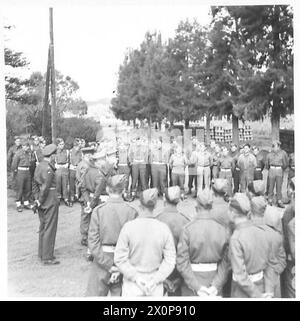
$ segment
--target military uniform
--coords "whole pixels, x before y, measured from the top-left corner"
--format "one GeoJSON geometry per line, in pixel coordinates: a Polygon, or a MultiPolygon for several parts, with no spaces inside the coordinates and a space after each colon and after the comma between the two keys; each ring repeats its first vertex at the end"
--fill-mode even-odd
{"type": "Polygon", "coordinates": [[[288,165],[288,158],[286,152],[280,149],[276,152],[273,151],[268,154],[266,163],[266,167],[269,171],[268,175],[269,179],[268,194],[268,199],[270,203],[273,201],[274,193],[274,188],[276,184],[276,193],[277,203],[281,205],[282,199],[282,190],[283,174],[288,165]]]}
{"type": "MultiPolygon", "coordinates": [[[[17,151],[21,149],[22,147],[21,145],[17,146],[18,145],[14,145],[9,148],[7,156],[7,167],[8,171],[11,171],[11,167],[13,159],[17,151]]],[[[16,190],[15,178],[15,174],[13,171],[12,174],[10,176],[10,184],[9,188],[11,188],[14,190],[16,190]]]]}
{"type": "Polygon", "coordinates": [[[138,182],[140,182],[142,191],[146,190],[148,185],[148,181],[146,179],[146,166],[148,163],[148,157],[149,155],[147,146],[135,144],[130,148],[129,157],[130,164],[132,165],[132,184],[131,188],[134,194],[137,190],[137,186],[138,182]]]}
{"type": "Polygon", "coordinates": [[[193,143],[191,149],[188,149],[186,155],[188,162],[188,171],[189,179],[188,184],[189,192],[190,194],[193,186],[193,181],[195,187],[196,193],[197,195],[197,186],[198,188],[197,181],[197,169],[195,164],[193,164],[190,162],[192,154],[196,151],[196,145],[194,144],[193,143]]]}
{"type": "Polygon", "coordinates": [[[114,264],[114,251],[121,230],[125,223],[136,218],[138,214],[136,210],[123,201],[120,195],[120,198],[109,198],[107,202],[98,206],[93,212],[89,230],[88,241],[91,252],[94,257],[88,282],[86,296],[107,296],[109,291],[110,291],[111,296],[121,296],[121,283],[111,284],[109,282],[111,275],[111,269],[114,264]]]}
{"type": "Polygon", "coordinates": [[[232,157],[228,155],[220,158],[218,162],[219,174],[219,178],[226,179],[227,183],[227,190],[226,192],[228,196],[232,196],[232,174],[234,171],[234,161],[232,157]]]}
{"type": "Polygon", "coordinates": [[[288,180],[288,185],[290,184],[291,180],[291,179],[295,177],[295,157],[294,153],[291,153],[289,159],[289,163],[288,180]]]}
{"type": "Polygon", "coordinates": [[[249,153],[248,155],[242,154],[239,157],[237,162],[237,166],[240,170],[240,188],[242,193],[246,191],[247,189],[249,184],[253,182],[254,178],[254,171],[257,166],[257,162],[255,157],[253,154],[249,153]]]}
{"type": "Polygon", "coordinates": [[[257,180],[261,180],[263,179],[263,175],[262,172],[265,166],[265,162],[263,153],[260,152],[256,155],[255,155],[257,163],[257,165],[254,171],[254,181],[257,180]]]}
{"type": "Polygon", "coordinates": [[[221,156],[220,152],[217,152],[215,148],[210,148],[209,151],[211,153],[212,159],[211,178],[215,179],[219,177],[219,160],[221,156]]]}
{"type": "Polygon", "coordinates": [[[230,154],[229,154],[233,159],[234,164],[233,179],[233,183],[234,187],[233,188],[233,192],[234,194],[238,192],[239,192],[240,184],[240,169],[237,165],[238,157],[239,159],[240,154],[238,150],[237,150],[234,152],[230,151],[230,154]]]}
{"type": "MultiPolygon", "coordinates": [[[[38,211],[40,221],[39,236],[39,241],[38,256],[45,263],[52,262],[53,264],[57,263],[54,257],[54,250],[58,219],[59,205],[56,189],[55,169],[48,161],[44,160],[36,167],[34,178],[35,184],[34,192],[35,198],[40,204],[38,211]]],[[[45,157],[49,157],[56,149],[56,145],[52,144],[45,147],[43,153],[45,157]]]]}
{"type": "Polygon", "coordinates": [[[76,188],[76,172],[78,164],[81,162],[82,158],[82,151],[80,150],[76,150],[75,148],[71,149],[70,154],[69,177],[69,183],[70,201],[74,203],[75,195],[78,195],[78,192],[76,188]]]}
{"type": "Polygon", "coordinates": [[[175,153],[170,157],[169,164],[172,171],[172,186],[176,186],[176,185],[180,187],[182,193],[184,192],[185,176],[185,169],[188,163],[188,161],[185,155],[183,154],[177,155],[179,154],[175,153]]]}
{"type": "Polygon", "coordinates": [[[197,171],[197,189],[198,191],[203,189],[203,184],[205,188],[210,188],[210,178],[211,173],[210,172],[210,168],[212,164],[212,158],[210,154],[206,149],[204,152],[198,151],[194,151],[191,156],[190,162],[191,164],[195,164],[197,171]]]}
{"type": "Polygon", "coordinates": [[[56,184],[58,196],[59,199],[63,198],[65,202],[68,202],[69,198],[68,192],[69,174],[69,151],[65,149],[61,150],[62,149],[58,149],[55,156],[55,162],[57,185],[56,184]]]}
{"type": "Polygon", "coordinates": [[[185,226],[181,235],[177,250],[177,269],[184,279],[184,283],[182,287],[182,296],[195,296],[202,286],[208,287],[212,285],[216,287],[220,294],[223,286],[226,281],[228,270],[227,255],[227,251],[229,239],[229,235],[227,229],[212,218],[210,211],[205,211],[199,210],[196,219],[192,222],[185,226]]]}
{"type": "Polygon", "coordinates": [[[127,193],[128,191],[129,183],[129,179],[131,171],[130,169],[129,162],[129,145],[125,144],[121,144],[117,147],[118,153],[118,169],[117,171],[119,175],[123,174],[126,175],[127,179],[127,181],[125,185],[125,189],[127,193]]]}
{"type": "Polygon", "coordinates": [[[165,146],[159,146],[161,147],[157,147],[153,148],[150,154],[151,173],[153,188],[157,188],[160,194],[163,195],[167,186],[167,168],[169,152],[166,150],[165,146]]]}
{"type": "Polygon", "coordinates": [[[32,157],[31,151],[29,150],[25,151],[22,149],[17,151],[13,159],[12,166],[11,165],[12,171],[16,173],[16,199],[17,207],[20,208],[22,200],[25,206],[29,206],[29,201],[31,194],[31,188],[32,184],[30,172],[30,168],[32,157]]]}

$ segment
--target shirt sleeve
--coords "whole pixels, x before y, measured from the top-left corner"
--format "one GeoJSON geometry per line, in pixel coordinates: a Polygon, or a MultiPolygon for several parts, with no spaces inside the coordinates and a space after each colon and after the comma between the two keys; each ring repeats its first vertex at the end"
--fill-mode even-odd
{"type": "Polygon", "coordinates": [[[125,224],[122,229],[121,231],[117,242],[115,251],[114,256],[114,262],[120,271],[124,276],[126,278],[134,282],[136,278],[137,274],[137,271],[135,267],[130,263],[129,256],[130,252],[129,245],[129,234],[130,234],[127,228],[127,225],[125,224]]]}
{"type": "Polygon", "coordinates": [[[192,270],[191,265],[189,253],[189,242],[188,233],[186,229],[184,229],[180,237],[179,242],[177,247],[177,251],[176,266],[178,271],[182,276],[187,286],[191,289],[197,292],[200,289],[201,285],[195,276],[192,270]]]}
{"type": "Polygon", "coordinates": [[[243,251],[242,247],[239,241],[235,239],[231,239],[230,244],[230,257],[232,269],[233,274],[236,280],[236,281],[244,292],[248,294],[249,297],[262,297],[262,294],[255,284],[251,281],[246,271],[246,268],[244,260],[243,251]]]}
{"type": "Polygon", "coordinates": [[[170,229],[166,226],[165,232],[164,233],[166,234],[166,238],[163,250],[163,259],[157,272],[156,272],[154,276],[154,280],[157,284],[161,283],[171,274],[174,269],[176,261],[176,253],[173,235],[171,233],[170,229]]]}
{"type": "Polygon", "coordinates": [[[13,158],[12,165],[11,167],[12,171],[16,171],[18,167],[20,161],[20,157],[18,153],[16,153],[13,158]]]}

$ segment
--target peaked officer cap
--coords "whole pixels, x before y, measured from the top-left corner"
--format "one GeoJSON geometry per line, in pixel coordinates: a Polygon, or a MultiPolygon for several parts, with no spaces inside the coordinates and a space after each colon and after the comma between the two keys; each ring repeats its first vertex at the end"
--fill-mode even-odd
{"type": "Polygon", "coordinates": [[[175,203],[177,204],[180,200],[181,194],[180,187],[178,186],[173,186],[168,188],[167,187],[166,193],[165,195],[168,202],[175,203]]]}
{"type": "Polygon", "coordinates": [[[200,205],[205,208],[211,208],[211,207],[213,203],[213,195],[211,190],[206,188],[207,189],[201,190],[199,190],[197,194],[197,201],[199,204],[200,205]]]}
{"type": "Polygon", "coordinates": [[[256,196],[251,199],[251,210],[254,215],[260,216],[264,216],[265,211],[266,209],[267,203],[264,197],[262,196],[256,196]]]}
{"type": "Polygon", "coordinates": [[[158,190],[155,188],[151,188],[153,189],[148,189],[142,192],[141,194],[140,201],[142,205],[146,207],[150,207],[150,208],[155,206],[157,202],[158,196],[158,190]]]}
{"type": "Polygon", "coordinates": [[[46,146],[45,147],[42,151],[43,156],[48,157],[55,153],[57,149],[57,146],[54,144],[50,144],[46,146]]]}
{"type": "Polygon", "coordinates": [[[245,194],[241,193],[236,193],[231,200],[229,204],[230,206],[231,207],[235,209],[241,214],[246,215],[250,212],[251,208],[250,201],[248,197],[245,194]]]}
{"type": "Polygon", "coordinates": [[[100,152],[97,152],[92,155],[91,158],[95,160],[101,159],[105,159],[106,157],[106,152],[103,148],[100,152]]]}

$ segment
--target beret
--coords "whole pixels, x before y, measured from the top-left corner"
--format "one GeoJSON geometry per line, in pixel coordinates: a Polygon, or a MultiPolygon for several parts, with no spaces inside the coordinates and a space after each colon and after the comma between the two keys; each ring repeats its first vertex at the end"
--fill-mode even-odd
{"type": "Polygon", "coordinates": [[[48,157],[55,153],[57,149],[57,146],[54,144],[50,144],[46,146],[45,147],[42,151],[43,156],[48,157]]]}
{"type": "Polygon", "coordinates": [[[199,190],[197,194],[197,200],[200,205],[205,208],[207,207],[211,207],[213,203],[213,194],[211,190],[209,189],[205,189],[203,190],[199,190]]]}
{"type": "Polygon", "coordinates": [[[158,190],[155,188],[151,188],[153,189],[148,189],[142,192],[141,194],[140,201],[143,206],[148,207],[154,207],[156,204],[158,197],[158,190]]]}
{"type": "Polygon", "coordinates": [[[228,181],[225,179],[220,178],[216,178],[214,181],[213,187],[212,185],[214,191],[219,194],[223,195],[227,192],[228,188],[228,181]]]}
{"type": "Polygon", "coordinates": [[[250,201],[248,197],[243,193],[236,193],[230,201],[229,206],[237,210],[240,214],[247,215],[250,211],[251,210],[250,201]]]}
{"type": "Polygon", "coordinates": [[[124,189],[127,179],[126,175],[114,175],[109,178],[107,183],[110,188],[112,188],[122,190],[124,189]]]}
{"type": "Polygon", "coordinates": [[[180,187],[178,186],[174,186],[167,188],[165,195],[167,200],[167,201],[177,203],[180,201],[181,194],[180,187]]]}
{"type": "Polygon", "coordinates": [[[263,180],[255,180],[251,184],[250,183],[248,187],[251,192],[258,196],[264,195],[265,191],[265,184],[263,180]]]}
{"type": "Polygon", "coordinates": [[[254,215],[264,216],[265,211],[267,206],[267,203],[264,197],[262,196],[256,196],[258,197],[253,197],[251,200],[251,210],[254,215]]]}

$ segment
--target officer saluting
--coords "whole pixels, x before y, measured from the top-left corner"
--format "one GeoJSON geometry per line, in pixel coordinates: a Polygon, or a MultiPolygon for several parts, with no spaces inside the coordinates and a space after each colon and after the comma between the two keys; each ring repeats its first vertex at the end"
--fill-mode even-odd
{"type": "Polygon", "coordinates": [[[127,178],[126,175],[114,175],[108,179],[108,184],[107,191],[109,195],[107,202],[98,206],[93,212],[88,236],[89,247],[94,258],[88,283],[86,296],[107,296],[109,291],[112,296],[120,296],[121,292],[121,285],[117,278],[121,276],[114,264],[114,251],[121,229],[125,223],[136,218],[138,214],[137,211],[122,199],[122,194],[124,190],[127,178]]]}
{"type": "Polygon", "coordinates": [[[44,148],[43,153],[44,158],[42,162],[40,162],[35,171],[34,178],[34,182],[35,206],[38,210],[40,222],[38,255],[39,257],[45,265],[52,265],[60,263],[54,258],[54,248],[57,228],[59,205],[56,190],[56,184],[55,169],[50,162],[50,157],[55,153],[57,148],[55,144],[50,144],[44,148]]]}

